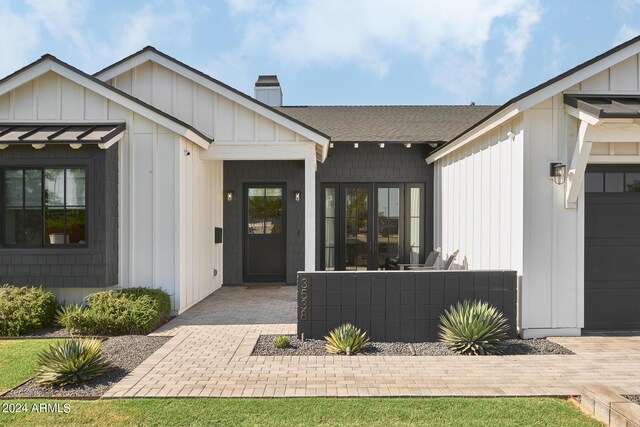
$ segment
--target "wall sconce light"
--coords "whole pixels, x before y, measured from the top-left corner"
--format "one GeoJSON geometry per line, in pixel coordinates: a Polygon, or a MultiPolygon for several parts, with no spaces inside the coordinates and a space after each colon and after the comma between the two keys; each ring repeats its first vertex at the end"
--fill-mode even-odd
{"type": "Polygon", "coordinates": [[[296,202],[300,202],[301,198],[301,191],[297,190],[294,193],[294,199],[296,202]]]}
{"type": "Polygon", "coordinates": [[[404,144],[405,148],[409,149],[410,147],[411,149],[411,143],[406,143],[404,144]]]}
{"type": "Polygon", "coordinates": [[[229,191],[226,192],[226,198],[227,202],[229,202],[233,201],[234,197],[234,192],[229,190],[229,191]]]}
{"type": "Polygon", "coordinates": [[[549,178],[553,180],[555,184],[560,185],[564,184],[566,177],[566,165],[559,162],[550,162],[549,178]]]}
{"type": "Polygon", "coordinates": [[[358,143],[354,143],[353,146],[356,150],[359,146],[359,144],[358,143]]]}
{"type": "Polygon", "coordinates": [[[385,143],[379,143],[378,146],[379,144],[379,148],[384,148],[385,147],[385,143]]]}

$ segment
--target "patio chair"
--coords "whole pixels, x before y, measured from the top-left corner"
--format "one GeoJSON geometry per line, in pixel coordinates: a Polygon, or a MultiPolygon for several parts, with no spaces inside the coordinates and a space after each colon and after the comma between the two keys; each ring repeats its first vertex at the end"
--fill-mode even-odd
{"type": "Polygon", "coordinates": [[[457,256],[459,252],[459,250],[456,250],[453,254],[449,256],[447,260],[444,264],[442,270],[449,270],[452,268],[453,264],[453,262],[457,256]]]}
{"type": "Polygon", "coordinates": [[[427,257],[424,264],[398,264],[399,270],[409,270],[430,269],[434,269],[437,261],[440,255],[441,249],[438,247],[431,252],[427,257]]]}

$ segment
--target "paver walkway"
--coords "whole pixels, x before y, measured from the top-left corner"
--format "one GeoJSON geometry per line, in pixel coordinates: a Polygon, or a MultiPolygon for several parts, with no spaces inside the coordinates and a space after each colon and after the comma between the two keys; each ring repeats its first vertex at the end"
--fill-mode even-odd
{"type": "Polygon", "coordinates": [[[285,287],[276,289],[222,288],[154,333],[174,337],[136,369],[106,393],[105,397],[199,396],[226,397],[349,396],[435,396],[578,395],[583,384],[606,384],[625,394],[640,394],[640,337],[596,337],[556,338],[552,340],[577,353],[569,356],[489,356],[481,357],[447,356],[251,356],[252,350],[260,334],[295,334],[295,287],[285,287]]]}

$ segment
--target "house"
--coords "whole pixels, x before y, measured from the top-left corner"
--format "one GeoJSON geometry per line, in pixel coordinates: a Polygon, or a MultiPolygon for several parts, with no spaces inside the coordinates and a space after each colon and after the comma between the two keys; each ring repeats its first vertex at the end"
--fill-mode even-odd
{"type": "Polygon", "coordinates": [[[333,270],[391,270],[403,263],[422,263],[433,247],[442,246],[444,256],[459,250],[457,269],[516,269],[520,283],[520,331],[523,336],[575,335],[586,329],[637,329],[640,324],[637,272],[632,259],[639,251],[633,219],[640,206],[634,198],[634,163],[640,163],[639,64],[640,38],[636,38],[499,106],[285,106],[277,76],[259,76],[253,98],[149,46],[91,76],[49,55],[0,80],[0,247],[2,283],[43,285],[54,290],[60,299],[73,301],[96,289],[150,285],[170,291],[174,312],[181,313],[223,285],[294,284],[298,271],[333,270]]]}

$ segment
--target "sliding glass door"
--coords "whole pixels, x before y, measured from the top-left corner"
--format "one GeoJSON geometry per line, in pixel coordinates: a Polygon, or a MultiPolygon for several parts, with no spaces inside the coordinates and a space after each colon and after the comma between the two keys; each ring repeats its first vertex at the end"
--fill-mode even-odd
{"type": "Polygon", "coordinates": [[[400,263],[419,263],[423,261],[424,247],[424,184],[411,184],[369,183],[365,184],[337,183],[323,185],[321,193],[322,197],[322,266],[323,270],[382,270],[397,269],[400,263]]]}

